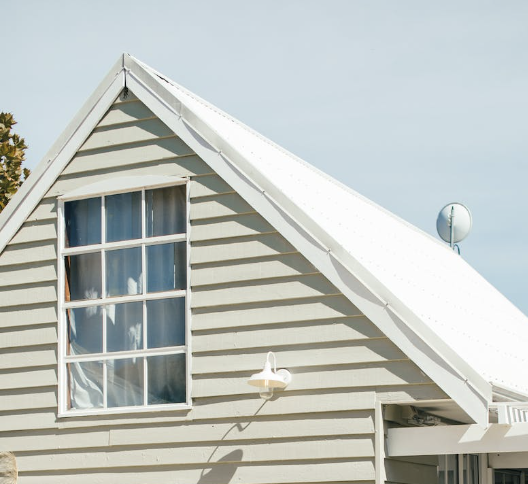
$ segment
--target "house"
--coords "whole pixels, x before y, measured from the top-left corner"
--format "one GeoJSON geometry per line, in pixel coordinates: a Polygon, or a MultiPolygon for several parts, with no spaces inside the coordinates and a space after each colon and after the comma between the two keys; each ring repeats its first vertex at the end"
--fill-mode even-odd
{"type": "Polygon", "coordinates": [[[525,375],[528,319],[449,248],[327,176],[129,55],[122,56],[0,217],[0,410],[0,449],[16,452],[21,484],[102,483],[238,483],[258,484],[363,482],[415,484],[443,482],[520,482],[528,465],[528,380],[525,375]],[[246,381],[264,365],[269,350],[274,353],[277,367],[289,370],[293,381],[264,400],[246,381]]]}

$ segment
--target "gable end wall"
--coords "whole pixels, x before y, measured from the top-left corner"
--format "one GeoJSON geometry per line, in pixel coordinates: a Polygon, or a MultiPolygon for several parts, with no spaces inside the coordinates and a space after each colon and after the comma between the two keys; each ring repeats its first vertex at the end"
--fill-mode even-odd
{"type": "Polygon", "coordinates": [[[16,452],[21,483],[111,483],[118,479],[129,484],[166,481],[177,482],[314,483],[374,481],[374,409],[376,400],[445,399],[445,394],[322,276],[319,272],[138,100],[131,96],[125,100],[119,98],[0,256],[0,389],[0,449],[16,452]],[[83,185],[126,174],[187,176],[191,178],[192,389],[193,407],[190,411],[67,418],[57,419],[57,294],[56,197],[83,185]],[[278,366],[288,368],[294,376],[292,384],[276,398],[265,403],[246,382],[250,375],[261,368],[268,350],[276,352],[278,366]]]}

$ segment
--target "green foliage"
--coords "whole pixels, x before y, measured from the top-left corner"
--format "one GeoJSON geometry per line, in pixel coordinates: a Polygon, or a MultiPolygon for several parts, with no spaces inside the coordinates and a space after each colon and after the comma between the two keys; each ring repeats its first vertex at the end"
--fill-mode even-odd
{"type": "Polygon", "coordinates": [[[13,125],[16,124],[12,114],[1,112],[0,115],[0,213],[15,193],[29,175],[31,171],[21,166],[25,158],[25,151],[27,147],[24,139],[11,131],[13,125]]]}

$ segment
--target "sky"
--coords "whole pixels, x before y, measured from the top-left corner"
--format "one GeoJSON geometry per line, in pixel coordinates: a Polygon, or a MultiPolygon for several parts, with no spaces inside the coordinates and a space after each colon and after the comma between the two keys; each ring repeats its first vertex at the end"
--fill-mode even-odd
{"type": "Polygon", "coordinates": [[[13,27],[4,38],[2,67],[0,71],[0,111],[12,112],[18,122],[16,130],[28,143],[27,166],[35,167],[121,54],[126,51],[370,199],[435,237],[437,212],[450,201],[466,204],[473,216],[472,232],[460,244],[461,256],[520,309],[528,315],[528,13],[527,1],[447,0],[438,3],[431,0],[192,0],[106,1],[0,0],[1,16],[13,27]]]}

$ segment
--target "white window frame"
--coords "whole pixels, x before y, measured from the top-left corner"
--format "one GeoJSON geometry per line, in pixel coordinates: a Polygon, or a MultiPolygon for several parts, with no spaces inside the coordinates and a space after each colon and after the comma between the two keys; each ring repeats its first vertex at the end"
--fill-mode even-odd
{"type": "MultiPolygon", "coordinates": [[[[124,177],[92,184],[70,192],[58,197],[57,235],[58,317],[58,418],[64,417],[152,412],[178,410],[187,410],[192,407],[191,392],[191,317],[190,303],[191,295],[190,274],[190,178],[150,176],[146,177],[124,177]],[[179,236],[161,236],[97,244],[97,248],[104,254],[106,249],[141,247],[144,252],[145,245],[155,245],[170,242],[186,241],[186,250],[187,286],[185,290],[178,290],[140,295],[129,295],[107,298],[104,294],[104,279],[102,298],[94,300],[78,301],[70,303],[65,300],[65,267],[64,258],[69,255],[91,252],[95,249],[95,245],[65,248],[65,235],[64,204],[69,201],[100,197],[116,194],[142,191],[142,210],[144,210],[144,191],[179,185],[186,185],[186,234],[179,236]],[[161,404],[136,406],[84,409],[68,409],[68,396],[69,390],[67,364],[76,361],[101,361],[131,357],[131,351],[109,352],[90,355],[67,355],[67,323],[65,313],[69,307],[103,306],[109,303],[115,304],[128,302],[161,299],[177,295],[185,296],[185,333],[186,343],[184,347],[167,347],[147,349],[132,352],[134,356],[158,356],[186,353],[186,401],[182,403],[161,404]]],[[[148,368],[144,365],[144,379],[148,368]]],[[[103,338],[107,337],[103,326],[103,338]]],[[[101,223],[104,231],[104,218],[101,223]]],[[[146,276],[143,270],[143,279],[146,276]]],[[[147,330],[144,324],[143,331],[147,330]]]]}

